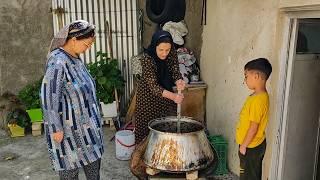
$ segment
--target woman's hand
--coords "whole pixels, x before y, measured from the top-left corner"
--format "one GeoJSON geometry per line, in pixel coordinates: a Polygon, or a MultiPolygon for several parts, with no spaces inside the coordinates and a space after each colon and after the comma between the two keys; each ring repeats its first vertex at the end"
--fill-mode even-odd
{"type": "Polygon", "coordinates": [[[55,142],[60,143],[63,139],[63,131],[59,131],[55,133],[53,133],[53,137],[54,141],[57,141],[55,142]]]}
{"type": "Polygon", "coordinates": [[[171,100],[178,104],[181,104],[184,98],[184,95],[182,94],[175,93],[165,90],[164,90],[162,94],[162,96],[171,100]]]}
{"type": "Polygon", "coordinates": [[[182,94],[178,94],[176,93],[174,94],[175,96],[173,100],[175,103],[180,104],[181,104],[184,98],[184,95],[182,94]]]}
{"type": "Polygon", "coordinates": [[[183,91],[185,88],[186,84],[184,80],[180,79],[176,81],[177,90],[179,91],[183,91]]]}

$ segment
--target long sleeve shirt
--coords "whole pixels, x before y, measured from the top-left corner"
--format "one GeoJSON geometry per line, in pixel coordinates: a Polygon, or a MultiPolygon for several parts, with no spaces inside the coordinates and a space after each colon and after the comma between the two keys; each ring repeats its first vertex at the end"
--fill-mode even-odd
{"type": "Polygon", "coordinates": [[[63,49],[59,48],[51,52],[47,65],[41,88],[40,94],[42,102],[42,107],[44,119],[44,128],[49,154],[54,170],[58,171],[63,170],[68,170],[82,167],[101,158],[104,151],[103,146],[103,136],[101,124],[101,117],[99,109],[99,104],[96,97],[95,85],[93,80],[82,61],[67,54],[63,49]],[[53,138],[53,134],[59,131],[63,131],[63,139],[61,143],[57,143],[53,138]]]}

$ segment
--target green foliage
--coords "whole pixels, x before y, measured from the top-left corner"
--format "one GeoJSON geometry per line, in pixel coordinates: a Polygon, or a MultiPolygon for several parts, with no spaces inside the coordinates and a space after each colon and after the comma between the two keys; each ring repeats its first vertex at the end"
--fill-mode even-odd
{"type": "Polygon", "coordinates": [[[18,96],[18,97],[22,103],[26,106],[26,109],[36,109],[41,107],[40,99],[40,95],[39,94],[41,86],[42,78],[41,79],[31,84],[29,84],[23,88],[23,89],[19,91],[18,96]]]}
{"type": "Polygon", "coordinates": [[[115,87],[120,95],[123,91],[124,83],[125,82],[122,75],[121,76],[121,72],[118,68],[118,60],[109,58],[106,53],[99,51],[96,56],[96,61],[93,63],[88,63],[87,67],[92,77],[95,79],[96,85],[97,96],[99,100],[106,104],[108,103],[112,103],[115,99],[114,91],[115,87]]]}
{"type": "Polygon", "coordinates": [[[16,109],[8,113],[7,118],[7,123],[10,124],[16,124],[20,126],[20,127],[29,128],[30,128],[31,124],[31,122],[29,118],[28,117],[27,113],[23,110],[19,109],[16,109]]]}

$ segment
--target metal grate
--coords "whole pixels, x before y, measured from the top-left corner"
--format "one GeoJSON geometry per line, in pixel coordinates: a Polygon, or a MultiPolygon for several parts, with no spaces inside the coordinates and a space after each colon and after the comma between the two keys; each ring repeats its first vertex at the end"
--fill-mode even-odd
{"type": "Polygon", "coordinates": [[[141,48],[141,28],[137,26],[142,22],[141,11],[137,9],[137,0],[52,0],[53,24],[55,34],[66,24],[78,19],[88,20],[87,21],[96,25],[97,32],[96,41],[91,48],[91,49],[81,56],[84,63],[94,62],[97,51],[107,52],[110,55],[119,60],[119,67],[126,82],[124,94],[121,98],[121,109],[123,110],[129,100],[131,92],[133,88],[133,79],[132,72],[129,61],[131,57],[138,54],[141,48]],[[111,30],[111,35],[110,42],[112,42],[112,47],[110,48],[108,36],[108,25],[111,30]]]}

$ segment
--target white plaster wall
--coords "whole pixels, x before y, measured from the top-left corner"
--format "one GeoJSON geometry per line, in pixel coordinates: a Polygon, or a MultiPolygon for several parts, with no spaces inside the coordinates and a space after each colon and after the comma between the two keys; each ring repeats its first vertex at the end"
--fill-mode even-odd
{"type": "MultiPolygon", "coordinates": [[[[262,57],[269,58],[275,70],[274,74],[277,74],[278,64],[276,56],[278,50],[275,49],[279,7],[279,2],[275,0],[262,1],[250,0],[233,1],[217,0],[215,1],[208,1],[208,20],[206,25],[203,30],[203,44],[201,54],[201,71],[202,79],[208,84],[207,97],[207,116],[208,128],[211,134],[222,134],[228,139],[228,165],[230,170],[237,174],[239,173],[238,146],[235,142],[235,128],[240,110],[246,98],[250,93],[243,81],[243,68],[246,62],[255,58],[262,57]]],[[[268,83],[268,87],[271,99],[271,104],[273,104],[275,96],[275,86],[277,82],[277,78],[272,77],[268,83]]],[[[269,164],[271,157],[272,132],[267,135],[268,141],[268,146],[265,163],[269,164]]],[[[268,168],[263,172],[267,174],[268,168]]],[[[274,119],[270,119],[270,125],[274,119]]]]}
{"type": "Polygon", "coordinates": [[[266,133],[267,135],[267,151],[264,159],[263,180],[268,178],[271,165],[272,155],[272,150],[279,123],[276,114],[278,106],[277,102],[281,101],[277,97],[280,69],[280,64],[287,59],[281,59],[280,53],[286,33],[284,35],[286,12],[282,9],[293,7],[302,7],[302,9],[319,9],[320,0],[278,0],[259,1],[251,0],[233,1],[218,0],[214,1],[208,1],[208,7],[207,24],[203,30],[203,44],[201,54],[201,71],[202,79],[208,84],[207,97],[207,109],[206,114],[209,131],[213,134],[222,134],[228,139],[228,165],[230,170],[235,173],[239,174],[238,146],[235,142],[235,128],[241,108],[246,98],[251,93],[243,83],[243,67],[249,60],[260,57],[265,57],[269,59],[273,67],[273,71],[270,79],[268,82],[268,89],[270,96],[270,118],[266,133]]]}

